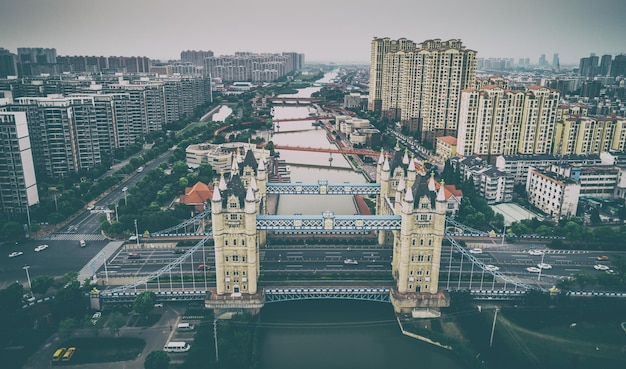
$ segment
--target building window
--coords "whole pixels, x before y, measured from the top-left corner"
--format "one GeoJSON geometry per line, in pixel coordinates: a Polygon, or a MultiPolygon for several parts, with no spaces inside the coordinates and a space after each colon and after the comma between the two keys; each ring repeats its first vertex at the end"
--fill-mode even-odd
{"type": "Polygon", "coordinates": [[[228,246],[228,240],[224,240],[224,245],[227,246],[228,246]]]}
{"type": "Polygon", "coordinates": [[[241,246],[245,246],[245,239],[242,239],[241,242],[241,246]]]}
{"type": "Polygon", "coordinates": [[[237,259],[239,259],[237,255],[233,255],[232,257],[232,261],[234,262],[238,262],[239,260],[237,259]]]}
{"type": "Polygon", "coordinates": [[[235,238],[233,241],[233,246],[237,246],[237,241],[235,238]]]}
{"type": "Polygon", "coordinates": [[[227,256],[225,256],[225,262],[228,262],[229,261],[229,257],[227,256]]]}

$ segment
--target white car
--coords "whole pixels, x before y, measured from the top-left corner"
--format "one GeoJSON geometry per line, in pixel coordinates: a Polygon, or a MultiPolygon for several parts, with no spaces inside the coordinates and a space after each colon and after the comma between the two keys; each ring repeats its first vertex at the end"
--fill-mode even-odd
{"type": "Polygon", "coordinates": [[[8,255],[10,259],[11,258],[16,257],[24,254],[22,253],[24,252],[18,251],[14,251],[16,252],[13,252],[8,255]]]}
{"type": "Polygon", "coordinates": [[[498,271],[500,268],[494,265],[488,264],[489,265],[485,265],[484,269],[488,271],[498,271]]]}
{"type": "Polygon", "coordinates": [[[528,251],[529,255],[538,256],[542,255],[544,252],[541,250],[530,250],[528,251]]]}
{"type": "Polygon", "coordinates": [[[470,249],[469,252],[473,254],[482,254],[483,250],[479,248],[472,248],[474,249],[470,249]]]}
{"type": "Polygon", "coordinates": [[[349,265],[358,265],[358,261],[357,261],[353,259],[345,259],[343,262],[344,264],[349,265]]]}
{"type": "Polygon", "coordinates": [[[541,263],[537,264],[537,267],[541,269],[550,269],[553,267],[549,264],[545,263],[541,263]]]}
{"type": "Polygon", "coordinates": [[[596,264],[595,266],[594,264],[594,269],[598,270],[605,271],[609,270],[609,267],[606,265],[596,264]]]}
{"type": "Polygon", "coordinates": [[[542,270],[540,268],[536,267],[530,267],[526,268],[527,271],[531,273],[538,273],[542,270]]]}
{"type": "Polygon", "coordinates": [[[45,245],[40,245],[35,248],[34,250],[35,252],[39,252],[44,250],[48,248],[48,245],[44,244],[45,245]]]}

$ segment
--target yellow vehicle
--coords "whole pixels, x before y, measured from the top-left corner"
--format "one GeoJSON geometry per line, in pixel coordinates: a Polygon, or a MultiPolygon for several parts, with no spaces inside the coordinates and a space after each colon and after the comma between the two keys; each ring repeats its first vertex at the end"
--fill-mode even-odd
{"type": "Polygon", "coordinates": [[[69,361],[72,357],[76,349],[75,347],[72,347],[68,348],[64,355],[63,354],[62,361],[69,361]]]}
{"type": "Polygon", "coordinates": [[[58,361],[60,360],[66,349],[67,348],[58,348],[54,353],[52,356],[52,359],[51,359],[53,362],[58,361]]]}

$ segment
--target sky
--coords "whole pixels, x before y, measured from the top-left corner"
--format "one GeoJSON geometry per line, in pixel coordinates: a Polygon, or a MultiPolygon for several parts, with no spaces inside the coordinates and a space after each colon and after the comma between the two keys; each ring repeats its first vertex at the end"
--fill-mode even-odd
{"type": "Polygon", "coordinates": [[[305,62],[369,63],[370,44],[373,37],[406,38],[418,43],[430,39],[460,39],[465,47],[476,51],[480,58],[529,58],[534,65],[543,53],[550,62],[554,53],[559,53],[561,65],[578,64],[580,59],[593,53],[597,55],[626,53],[626,0],[312,0],[100,0],[0,0],[0,46],[16,54],[18,47],[54,47],[59,55],[145,56],[154,59],[179,59],[181,50],[211,50],[217,55],[232,55],[237,51],[281,53],[292,51],[305,54],[305,62]]]}

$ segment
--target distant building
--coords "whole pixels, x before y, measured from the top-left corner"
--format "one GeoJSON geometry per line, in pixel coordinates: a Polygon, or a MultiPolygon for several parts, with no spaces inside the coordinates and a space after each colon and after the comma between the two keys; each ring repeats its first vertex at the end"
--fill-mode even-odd
{"type": "Polygon", "coordinates": [[[559,156],[547,154],[538,154],[536,155],[501,155],[496,158],[496,167],[500,170],[509,174],[513,179],[515,184],[526,184],[529,170],[531,167],[539,169],[547,169],[553,165],[558,163],[567,164],[592,165],[599,165],[603,163],[599,155],[567,155],[559,156]]]}
{"type": "Polygon", "coordinates": [[[197,50],[199,51],[193,50],[189,50],[185,51],[182,51],[180,56],[181,62],[186,63],[190,63],[198,67],[204,68],[204,59],[209,57],[213,57],[214,55],[213,51],[207,50],[208,51],[197,50]]]}

